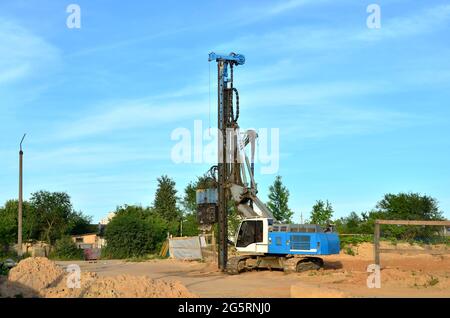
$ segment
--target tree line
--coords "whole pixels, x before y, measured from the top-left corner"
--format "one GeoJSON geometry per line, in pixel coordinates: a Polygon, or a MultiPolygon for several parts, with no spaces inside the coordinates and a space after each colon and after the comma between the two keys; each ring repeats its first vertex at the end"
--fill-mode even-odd
{"type": "MultiPolygon", "coordinates": [[[[39,191],[31,194],[30,200],[23,202],[23,221],[22,225],[23,237],[23,242],[34,240],[44,241],[50,244],[54,244],[57,240],[66,235],[74,235],[87,232],[92,231],[91,222],[92,218],[74,209],[69,194],[62,192],[39,191]]],[[[8,200],[0,209],[0,245],[5,249],[17,242],[18,222],[18,200],[8,200]]]]}
{"type": "MultiPolygon", "coordinates": [[[[103,251],[104,257],[117,258],[126,258],[140,256],[158,251],[169,233],[175,236],[194,236],[199,234],[196,212],[196,189],[210,186],[206,177],[199,177],[185,187],[183,193],[179,196],[174,179],[164,175],[157,179],[157,187],[153,201],[149,206],[131,205],[124,205],[116,208],[115,215],[106,228],[105,235],[107,246],[103,251]]],[[[38,191],[32,194],[29,200],[23,203],[23,241],[36,240],[43,241],[67,251],[69,255],[77,254],[68,236],[73,235],[96,232],[98,227],[92,224],[92,218],[73,208],[70,197],[67,193],[59,192],[38,191]]],[[[334,211],[331,203],[327,200],[318,200],[311,209],[309,217],[304,223],[311,223],[326,226],[333,224],[339,233],[356,234],[372,234],[375,219],[442,220],[444,215],[439,209],[436,199],[428,196],[415,193],[401,193],[397,194],[387,194],[378,202],[373,210],[361,213],[351,212],[347,217],[333,218],[334,211]]],[[[289,191],[282,181],[281,176],[277,176],[269,189],[267,205],[276,219],[283,223],[292,223],[294,212],[289,206],[289,191]]],[[[5,249],[17,241],[17,218],[18,204],[17,200],[9,200],[0,209],[0,245],[5,249]]],[[[387,226],[382,230],[386,236],[404,239],[424,238],[431,237],[436,230],[431,227],[411,227],[387,226]]],[[[229,236],[234,236],[240,221],[236,207],[230,201],[229,216],[229,236]]]]}

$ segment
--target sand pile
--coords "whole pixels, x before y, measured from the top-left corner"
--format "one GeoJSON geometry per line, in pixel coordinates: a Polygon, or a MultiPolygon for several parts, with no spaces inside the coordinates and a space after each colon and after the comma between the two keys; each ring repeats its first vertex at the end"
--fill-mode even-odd
{"type": "Polygon", "coordinates": [[[99,277],[93,273],[84,273],[81,278],[81,288],[67,288],[66,282],[61,282],[55,287],[44,290],[42,296],[49,298],[64,298],[68,297],[77,298],[165,298],[191,298],[196,296],[187,290],[187,288],[179,282],[175,282],[159,280],[155,280],[144,276],[120,275],[112,277],[99,277]]]}
{"type": "MultiPolygon", "coordinates": [[[[446,246],[442,245],[433,245],[435,246],[430,245],[426,246],[426,245],[422,246],[417,244],[401,243],[393,244],[387,241],[380,241],[380,248],[385,249],[398,249],[399,252],[403,250],[414,250],[419,251],[429,249],[446,251],[446,246]]],[[[358,244],[354,245],[350,244],[349,247],[354,251],[355,255],[360,259],[373,259],[374,255],[374,243],[365,242],[358,244]]],[[[345,249],[341,249],[340,255],[347,255],[345,249]]],[[[405,252],[401,255],[406,256],[410,255],[414,256],[417,254],[410,254],[405,252]]]]}
{"type": "Polygon", "coordinates": [[[49,287],[54,282],[63,278],[64,274],[63,270],[51,261],[46,258],[40,257],[34,258],[27,258],[23,260],[15,267],[11,269],[8,278],[9,281],[24,285],[32,289],[39,290],[49,287]]]}
{"type": "Polygon", "coordinates": [[[0,295],[4,297],[15,297],[19,296],[28,297],[38,297],[40,291],[50,287],[52,284],[56,284],[63,279],[65,274],[63,270],[55,264],[46,258],[40,257],[34,258],[27,258],[19,262],[18,265],[10,270],[7,280],[0,285],[0,295]]]}
{"type": "Polygon", "coordinates": [[[194,296],[179,282],[168,282],[160,280],[154,280],[147,277],[140,277],[128,275],[120,275],[122,276],[100,278],[93,283],[88,289],[86,293],[86,297],[111,297],[115,298],[120,297],[124,297],[128,298],[133,297],[145,297],[158,298],[162,297],[169,298],[192,297],[194,296]]]}
{"type": "Polygon", "coordinates": [[[195,297],[195,295],[189,292],[186,287],[179,282],[173,281],[155,280],[145,276],[140,276],[124,275],[109,277],[99,277],[96,273],[82,272],[80,279],[80,288],[69,288],[68,282],[69,274],[52,262],[45,258],[38,257],[24,259],[14,268],[10,271],[7,282],[0,283],[0,296],[7,297],[15,297],[18,295],[25,297],[41,297],[52,298],[73,297],[77,298],[82,297],[116,298],[123,297],[127,298],[132,297],[142,297],[149,298],[162,297],[167,298],[188,297],[195,297]]]}

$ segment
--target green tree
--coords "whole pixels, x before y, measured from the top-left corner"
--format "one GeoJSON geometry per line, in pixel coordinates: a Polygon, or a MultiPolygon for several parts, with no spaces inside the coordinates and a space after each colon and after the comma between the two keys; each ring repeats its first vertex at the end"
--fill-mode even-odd
{"type": "MultiPolygon", "coordinates": [[[[39,191],[31,195],[30,201],[23,201],[23,208],[22,230],[24,241],[33,240],[45,240],[52,244],[65,235],[86,233],[95,231],[90,223],[92,219],[81,212],[74,211],[69,197],[66,193],[58,192],[39,191]]],[[[4,206],[0,207],[0,246],[7,247],[17,242],[18,204],[18,200],[8,200],[4,206]]]]}
{"type": "Polygon", "coordinates": [[[17,241],[17,216],[13,214],[9,213],[9,211],[4,207],[0,207],[0,244],[3,248],[7,250],[11,244],[17,241]]]}
{"type": "MultiPolygon", "coordinates": [[[[11,245],[17,243],[18,213],[18,200],[8,200],[3,207],[0,207],[0,244],[7,248],[11,245]]],[[[23,221],[22,228],[24,241],[36,238],[39,233],[39,228],[32,205],[28,202],[24,201],[22,206],[23,208],[23,221]]]]}
{"type": "Polygon", "coordinates": [[[197,221],[197,216],[196,193],[198,181],[194,182],[190,182],[185,188],[184,191],[184,195],[181,204],[183,208],[182,213],[182,236],[195,236],[199,234],[199,225],[197,221]]]}
{"type": "Polygon", "coordinates": [[[390,219],[399,218],[397,219],[416,220],[443,220],[443,214],[439,210],[437,200],[429,196],[416,193],[400,193],[398,194],[386,194],[383,199],[378,202],[376,207],[379,211],[385,213],[390,219]]]}
{"type": "Polygon", "coordinates": [[[275,219],[281,222],[290,223],[292,222],[293,211],[289,208],[288,204],[289,196],[289,190],[283,185],[281,176],[276,176],[274,183],[269,188],[269,201],[267,205],[269,209],[272,213],[275,219]]]}
{"type": "Polygon", "coordinates": [[[61,260],[79,260],[83,259],[83,250],[78,248],[72,240],[70,236],[64,236],[55,241],[55,247],[50,256],[51,258],[61,260]]]}
{"type": "Polygon", "coordinates": [[[116,215],[112,219],[106,228],[105,237],[107,244],[103,256],[110,258],[125,258],[145,256],[150,253],[156,252],[166,237],[168,226],[168,222],[159,215],[150,209],[137,206],[126,206],[117,208],[116,215]]]}
{"type": "Polygon", "coordinates": [[[97,225],[90,224],[92,223],[92,217],[84,215],[82,212],[76,212],[74,211],[70,216],[68,226],[70,236],[71,235],[76,235],[96,232],[98,229],[97,225]]]}
{"type": "MultiPolygon", "coordinates": [[[[369,218],[372,222],[375,218],[384,219],[413,220],[443,220],[443,213],[439,209],[437,200],[429,196],[416,193],[401,193],[397,194],[387,194],[376,204],[376,211],[369,215],[369,218]]],[[[416,238],[421,239],[429,239],[440,229],[435,227],[401,226],[383,226],[383,232],[385,236],[394,237],[398,239],[408,240],[416,238]]]]}
{"type": "Polygon", "coordinates": [[[351,212],[349,216],[341,218],[335,221],[334,223],[338,232],[340,233],[353,234],[357,234],[362,232],[361,228],[363,221],[360,217],[356,212],[351,212]]]}
{"type": "Polygon", "coordinates": [[[333,213],[333,209],[331,204],[330,204],[328,200],[325,202],[321,201],[323,200],[318,200],[313,207],[312,210],[310,218],[310,222],[313,224],[317,224],[322,226],[326,226],[330,221],[332,217],[333,213]]]}
{"type": "Polygon", "coordinates": [[[175,182],[167,176],[163,174],[163,176],[157,179],[158,185],[155,196],[154,204],[153,205],[154,211],[158,214],[164,219],[168,221],[174,221],[179,222],[181,218],[181,212],[177,205],[177,191],[175,188],[175,182]]]}
{"type": "Polygon", "coordinates": [[[183,219],[182,230],[182,235],[185,236],[196,236],[200,234],[199,227],[197,220],[197,215],[193,213],[189,213],[189,214],[184,215],[183,219]]]}
{"type": "Polygon", "coordinates": [[[235,237],[237,233],[240,224],[242,220],[242,218],[239,213],[236,206],[235,202],[231,201],[229,202],[228,223],[228,233],[230,237],[235,237]]]}
{"type": "Polygon", "coordinates": [[[46,241],[50,244],[53,244],[55,240],[64,235],[68,229],[68,224],[67,222],[73,210],[69,195],[67,193],[57,192],[40,191],[32,194],[30,201],[34,208],[40,223],[41,235],[42,239],[46,241]]]}
{"type": "Polygon", "coordinates": [[[197,182],[191,182],[185,187],[184,191],[184,195],[182,201],[183,212],[187,214],[194,213],[196,213],[197,208],[196,199],[197,182]]]}
{"type": "Polygon", "coordinates": [[[52,244],[58,239],[65,235],[71,234],[73,232],[80,232],[83,228],[86,229],[90,223],[91,219],[80,212],[74,211],[69,195],[64,192],[57,192],[39,191],[32,194],[30,200],[32,207],[31,211],[34,214],[32,218],[33,228],[37,228],[37,234],[39,238],[46,241],[50,244],[52,244]]]}

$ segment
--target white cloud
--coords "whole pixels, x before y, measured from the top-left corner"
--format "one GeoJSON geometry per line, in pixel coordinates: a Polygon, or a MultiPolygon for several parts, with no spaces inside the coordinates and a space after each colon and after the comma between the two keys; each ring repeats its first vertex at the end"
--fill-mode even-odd
{"type": "Polygon", "coordinates": [[[237,15],[236,20],[238,25],[245,25],[254,23],[258,22],[262,20],[271,18],[288,13],[298,8],[307,6],[318,5],[330,2],[329,0],[280,0],[282,1],[271,2],[270,5],[266,5],[260,4],[256,5],[254,4],[250,7],[244,7],[237,15]]]}
{"type": "Polygon", "coordinates": [[[95,145],[89,144],[81,146],[64,146],[46,151],[37,151],[33,148],[29,149],[28,159],[29,163],[29,168],[39,170],[43,167],[52,167],[53,170],[57,167],[69,167],[72,169],[76,167],[103,167],[106,165],[112,165],[132,161],[142,161],[161,160],[170,158],[170,153],[166,150],[159,150],[139,147],[139,145],[133,146],[126,145],[117,142],[113,145],[100,143],[95,145]]]}
{"type": "Polygon", "coordinates": [[[34,76],[39,75],[42,70],[50,67],[54,67],[58,64],[60,57],[60,51],[42,38],[36,35],[14,22],[0,17],[0,83],[5,84],[12,83],[19,80],[34,76]]]}
{"type": "Polygon", "coordinates": [[[348,98],[352,98],[360,96],[368,96],[382,91],[386,93],[394,89],[388,82],[380,81],[354,82],[355,81],[333,81],[328,82],[318,82],[307,84],[278,85],[269,87],[262,87],[246,91],[246,94],[240,98],[249,107],[296,107],[306,105],[321,105],[335,102],[339,99],[348,98]]]}
{"type": "Polygon", "coordinates": [[[208,100],[201,100],[181,102],[162,102],[157,104],[151,101],[139,100],[129,101],[117,102],[101,107],[102,110],[96,113],[87,115],[68,124],[67,123],[59,127],[58,138],[65,139],[90,136],[139,127],[155,127],[159,125],[177,121],[177,120],[194,117],[207,112],[208,100]]]}
{"type": "Polygon", "coordinates": [[[422,34],[431,33],[445,26],[449,26],[450,16],[450,5],[441,5],[419,11],[412,14],[391,18],[385,17],[382,12],[382,24],[381,29],[368,29],[363,22],[359,25],[334,28],[317,26],[311,27],[303,25],[299,25],[291,26],[261,34],[257,33],[251,33],[217,45],[216,46],[216,51],[226,51],[231,47],[243,52],[261,52],[280,55],[300,52],[303,54],[308,50],[316,51],[320,50],[321,55],[329,49],[342,48],[349,49],[355,47],[359,47],[364,44],[387,39],[394,39],[422,34]]]}
{"type": "Polygon", "coordinates": [[[304,138],[323,138],[333,136],[352,135],[356,135],[378,133],[413,126],[420,124],[428,124],[435,120],[429,116],[429,118],[409,113],[379,108],[360,107],[350,106],[333,106],[325,105],[320,107],[306,108],[297,112],[297,118],[295,122],[287,123],[287,127],[279,129],[285,135],[294,135],[295,139],[304,138]]]}

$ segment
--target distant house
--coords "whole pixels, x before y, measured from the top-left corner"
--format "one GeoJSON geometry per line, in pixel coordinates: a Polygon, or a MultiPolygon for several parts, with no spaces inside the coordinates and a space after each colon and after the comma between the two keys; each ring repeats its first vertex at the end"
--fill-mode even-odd
{"type": "Polygon", "coordinates": [[[100,249],[105,246],[105,242],[104,235],[105,225],[99,223],[98,227],[98,231],[96,232],[80,234],[71,236],[73,241],[77,246],[78,247],[82,249],[100,249]]]}

